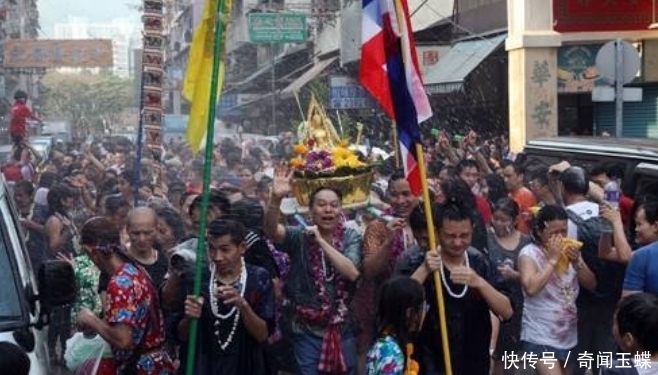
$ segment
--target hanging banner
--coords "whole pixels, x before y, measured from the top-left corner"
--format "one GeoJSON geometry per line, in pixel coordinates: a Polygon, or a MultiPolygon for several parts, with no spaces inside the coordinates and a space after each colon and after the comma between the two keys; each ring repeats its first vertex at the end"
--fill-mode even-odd
{"type": "Polygon", "coordinates": [[[628,31],[647,30],[652,21],[652,12],[653,0],[553,0],[554,20],[554,30],[560,32],[582,32],[605,31],[628,31]]]}
{"type": "Polygon", "coordinates": [[[112,41],[103,39],[95,40],[15,40],[9,39],[4,41],[4,60],[2,66],[6,68],[48,68],[71,67],[113,67],[113,59],[112,41]]]}

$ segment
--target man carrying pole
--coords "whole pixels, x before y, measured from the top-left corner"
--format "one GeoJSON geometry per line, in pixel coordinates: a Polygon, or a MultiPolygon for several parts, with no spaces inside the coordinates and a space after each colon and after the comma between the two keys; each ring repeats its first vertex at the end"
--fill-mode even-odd
{"type": "MultiPolygon", "coordinates": [[[[419,124],[433,116],[420,76],[411,24],[406,0],[362,0],[362,46],[360,72],[360,82],[375,98],[390,118],[396,122],[399,142],[400,158],[412,191],[416,195],[422,195],[427,232],[426,250],[433,250],[434,258],[428,255],[427,259],[437,259],[440,265],[442,261],[441,248],[437,246],[423,152],[420,136],[419,124]]],[[[452,364],[451,348],[449,344],[444,295],[444,288],[441,281],[442,269],[427,267],[433,276],[436,306],[432,311],[436,311],[438,327],[432,331],[441,334],[440,346],[443,354],[442,363],[446,369],[437,368],[431,373],[452,375],[455,368],[452,364]]],[[[512,310],[507,298],[484,281],[498,311],[503,315],[511,315],[512,310]]],[[[473,276],[467,261],[464,274],[473,276]]],[[[421,363],[421,373],[432,370],[421,363]]],[[[484,368],[479,373],[484,374],[489,372],[484,368]]],[[[463,284],[468,285],[468,281],[458,280],[463,284]]]]}
{"type": "Polygon", "coordinates": [[[266,271],[245,264],[242,256],[246,250],[245,230],[239,223],[226,220],[207,223],[213,153],[215,110],[224,77],[223,46],[231,12],[232,0],[206,0],[202,21],[195,33],[192,44],[182,94],[191,104],[187,135],[188,142],[195,153],[203,149],[205,136],[205,148],[201,220],[197,244],[197,252],[193,284],[185,302],[185,317],[178,325],[179,336],[187,335],[188,344],[185,367],[185,374],[265,374],[264,358],[257,346],[268,337],[273,321],[273,292],[266,271]],[[203,331],[199,334],[199,324],[203,325],[203,331]],[[211,259],[207,265],[205,259],[211,259]]]}
{"type": "MultiPolygon", "coordinates": [[[[430,118],[432,113],[427,96],[422,85],[415,50],[415,46],[406,0],[362,0],[362,44],[359,79],[361,83],[379,103],[390,118],[396,122],[400,145],[401,160],[412,191],[416,196],[422,193],[426,213],[430,213],[429,193],[426,179],[421,179],[421,170],[424,174],[423,155],[420,134],[419,123],[430,118]]],[[[434,273],[437,294],[438,310],[447,375],[452,375],[443,294],[438,273],[434,273]]],[[[427,220],[430,250],[436,248],[432,218],[427,220]]]]}

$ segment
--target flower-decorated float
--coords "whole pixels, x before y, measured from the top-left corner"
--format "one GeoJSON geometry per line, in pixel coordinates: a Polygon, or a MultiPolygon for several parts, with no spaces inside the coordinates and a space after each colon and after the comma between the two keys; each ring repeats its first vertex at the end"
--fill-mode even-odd
{"type": "Polygon", "coordinates": [[[293,190],[294,198],[285,199],[282,203],[281,209],[284,214],[291,214],[307,211],[309,204],[309,200],[311,193],[320,187],[331,187],[341,192],[343,196],[342,203],[344,208],[349,209],[363,207],[371,203],[370,192],[370,186],[373,180],[373,170],[374,164],[358,151],[356,145],[352,144],[347,140],[341,139],[324,109],[313,96],[307,113],[307,119],[298,126],[298,142],[293,148],[295,156],[288,162],[293,171],[293,190]]]}

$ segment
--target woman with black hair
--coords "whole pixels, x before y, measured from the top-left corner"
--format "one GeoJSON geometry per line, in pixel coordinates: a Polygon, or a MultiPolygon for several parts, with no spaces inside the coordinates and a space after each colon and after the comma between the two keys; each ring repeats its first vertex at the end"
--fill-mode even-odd
{"type": "Polygon", "coordinates": [[[422,285],[418,281],[408,277],[396,277],[388,280],[382,285],[379,293],[377,305],[377,324],[378,338],[367,354],[366,375],[387,375],[402,374],[406,371],[418,371],[418,364],[411,357],[413,353],[413,340],[415,335],[422,327],[426,312],[429,306],[425,300],[425,292],[422,285]]]}
{"type": "MultiPolygon", "coordinates": [[[[488,232],[488,257],[491,262],[498,270],[505,281],[506,288],[511,292],[510,297],[515,307],[515,312],[511,320],[500,323],[497,340],[492,348],[492,357],[495,361],[494,374],[502,374],[506,372],[503,367],[503,356],[505,352],[516,352],[520,350],[519,342],[523,301],[523,296],[520,285],[518,267],[518,257],[520,250],[531,242],[530,238],[516,229],[515,223],[519,212],[518,204],[510,198],[504,197],[496,202],[493,207],[493,217],[491,228],[488,232]]],[[[499,322],[495,318],[494,325],[499,322]]]]}
{"type": "MultiPolygon", "coordinates": [[[[79,241],[79,234],[69,212],[74,206],[74,192],[64,185],[55,185],[49,189],[47,200],[50,213],[44,227],[47,245],[50,251],[49,258],[53,259],[63,256],[70,259],[80,252],[79,241]]],[[[63,363],[63,356],[66,346],[66,340],[71,336],[71,305],[54,308],[51,316],[51,320],[48,332],[48,343],[51,362],[55,364],[63,363]],[[57,354],[56,347],[59,340],[61,352],[57,354]]]]}
{"type": "Polygon", "coordinates": [[[521,333],[522,347],[528,353],[533,353],[538,360],[537,368],[539,375],[554,374],[569,374],[573,363],[568,361],[570,352],[575,348],[578,340],[576,300],[581,286],[589,290],[596,289],[596,278],[583,259],[579,249],[573,244],[564,241],[567,237],[567,228],[568,216],[564,208],[554,205],[547,205],[540,210],[532,222],[532,236],[533,242],[522,249],[518,260],[521,285],[523,289],[524,299],[521,333]],[[547,353],[552,353],[553,357],[548,361],[540,361],[547,357],[547,353]]]}
{"type": "Polygon", "coordinates": [[[186,235],[185,229],[182,217],[173,207],[162,207],[155,210],[157,215],[156,247],[163,252],[167,252],[168,257],[171,257],[170,251],[177,245],[181,243],[185,239],[186,235]]]}
{"type": "Polygon", "coordinates": [[[56,256],[60,253],[70,256],[79,252],[78,231],[70,215],[70,211],[74,206],[75,192],[70,189],[65,184],[56,185],[49,189],[47,198],[49,211],[49,215],[44,227],[47,238],[48,244],[52,257],[56,256]]]}

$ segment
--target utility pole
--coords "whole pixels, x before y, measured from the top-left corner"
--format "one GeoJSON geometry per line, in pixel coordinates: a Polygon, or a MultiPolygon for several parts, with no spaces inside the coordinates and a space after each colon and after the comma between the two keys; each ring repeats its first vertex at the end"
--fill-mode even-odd
{"type": "MultiPolygon", "coordinates": [[[[276,124],[276,60],[276,43],[270,43],[271,59],[272,66],[271,75],[271,118],[269,135],[275,135],[277,127],[276,124]]],[[[269,10],[272,11],[273,9],[273,0],[268,1],[269,10]]]]}

